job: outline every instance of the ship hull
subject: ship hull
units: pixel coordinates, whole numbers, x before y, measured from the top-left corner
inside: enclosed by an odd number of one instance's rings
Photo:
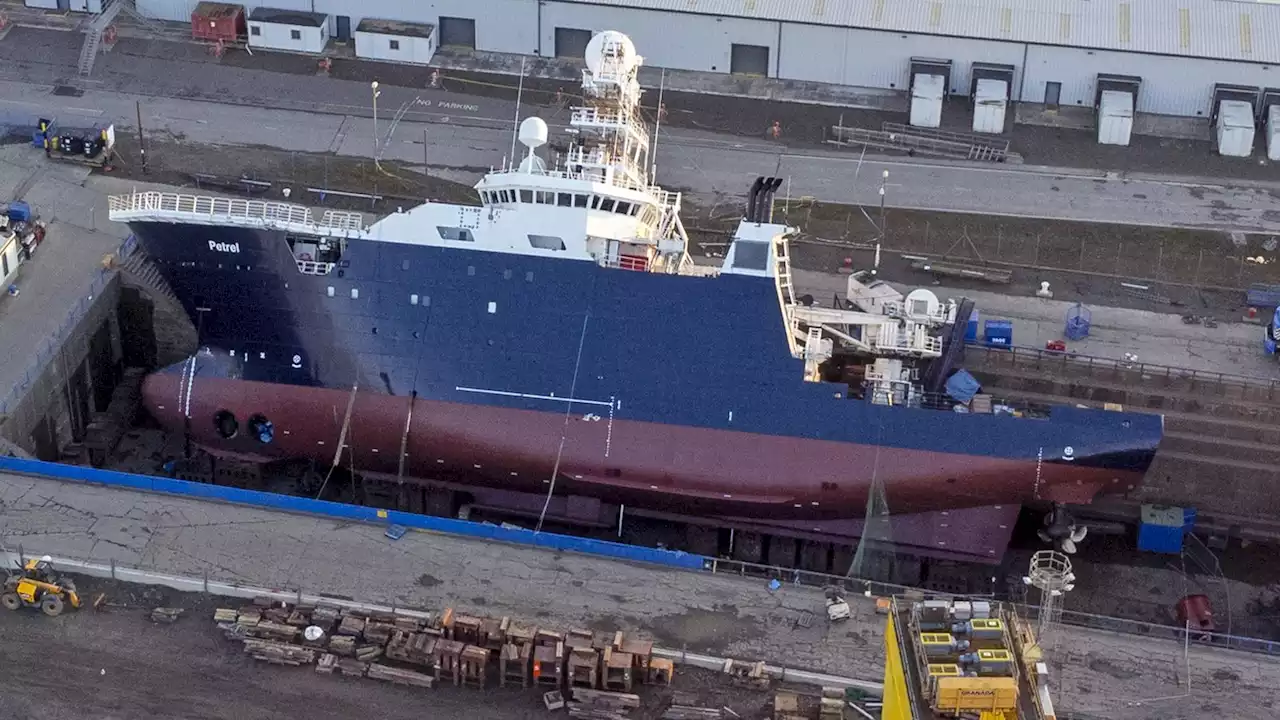
[[[357,470],[412,479],[464,475],[476,484],[522,492],[546,492],[554,476],[557,494],[581,495],[628,505],[699,515],[783,518],[849,518],[864,514],[873,478],[884,480],[887,504],[896,513],[1022,502],[1033,498],[1037,462],[746,433],[607,418],[584,421],[581,416],[362,393],[331,389],[196,377],[188,389],[192,417],[209,419],[227,411],[237,418],[308,418],[307,422],[273,423],[274,439],[266,445],[242,422],[232,438],[214,422],[185,423],[177,399],[183,395],[182,374],[157,374],[145,381],[144,398],[153,415],[166,427],[187,432],[198,445],[253,460],[306,458],[333,465],[340,437],[347,445],[339,464]],[[1041,465],[1042,500],[1085,502],[1117,482],[1137,480],[1103,468],[1058,463]],[[398,458],[404,448],[403,472]]]
[[[284,233],[198,225],[131,223],[136,239],[196,324],[205,353],[149,376],[143,387],[147,407],[163,424],[215,452],[258,458],[310,458],[332,464],[339,443],[348,445],[341,465],[411,479],[463,472],[498,487],[531,492],[573,493],[662,510],[748,517],[824,518],[861,516],[874,480],[883,485],[891,512],[915,512],[1041,500],[1086,502],[1099,492],[1129,492],[1139,485],[1163,433],[1160,417],[1060,407],[1045,420],[874,405],[848,398],[842,385],[802,381],[802,362],[790,357],[773,280],[756,277],[687,278],[604,269],[588,262],[366,240],[349,240],[331,274],[302,274]],[[265,419],[274,431],[266,443],[248,425]],[[229,436],[217,419],[230,416],[243,429]]]

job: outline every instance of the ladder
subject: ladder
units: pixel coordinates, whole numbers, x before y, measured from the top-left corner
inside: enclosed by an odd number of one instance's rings
[[[780,305],[786,327],[786,332],[789,348],[793,357],[802,357],[801,348],[798,342],[798,337],[802,336],[799,330],[799,319],[793,311],[796,302],[794,288],[792,280],[789,255],[789,244],[783,235],[775,241],[775,281],[778,292]]]

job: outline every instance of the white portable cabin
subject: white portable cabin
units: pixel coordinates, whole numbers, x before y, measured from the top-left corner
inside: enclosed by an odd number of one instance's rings
[[[1134,116],[1134,96],[1130,91],[1106,90],[1101,93],[1097,118],[1098,144],[1126,146],[1130,145]]]
[[[977,79],[975,84],[974,101],[973,131],[977,133],[1000,134],[1004,133],[1007,111],[1009,87],[1007,81],[987,78]]]
[[[942,104],[945,93],[945,76],[936,74],[916,74],[913,79],[911,91],[910,118],[910,125],[915,127],[930,128],[939,128],[941,122]]]
[[[327,14],[259,7],[252,10],[248,20],[248,42],[251,49],[279,50],[303,53],[319,54],[323,51],[329,39]]]
[[[359,23],[354,34],[356,55],[360,58],[374,60],[426,65],[430,63],[437,46],[435,25],[366,18]]]
[[[1216,125],[1216,136],[1219,155],[1231,157],[1247,157],[1252,156],[1255,136],[1254,105],[1240,100],[1221,100]]]
[[[1267,140],[1267,151],[1268,159],[1274,161],[1280,161],[1280,104],[1274,104],[1269,106],[1267,114],[1266,126]]]

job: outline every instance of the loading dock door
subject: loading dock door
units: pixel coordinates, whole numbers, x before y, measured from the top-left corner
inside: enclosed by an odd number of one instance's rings
[[[1268,109],[1266,126],[1267,130],[1267,152],[1269,160],[1276,161],[1280,161],[1280,104],[1272,104]]]
[[[769,47],[761,46],[737,44],[732,44],[730,70],[731,74],[751,75],[763,77],[769,77]]]
[[[910,124],[915,127],[932,128],[940,127],[945,78],[940,75],[928,75],[920,74],[913,77],[910,110]]]
[[[583,59],[586,55],[586,49],[593,35],[592,31],[586,30],[556,27],[554,36],[555,48],[555,56],[562,58]]]
[[[977,133],[998,134],[1004,133],[1008,101],[1009,86],[1007,81],[983,78],[976,81],[974,93],[974,112],[972,130]]]
[[[475,49],[476,45],[475,23],[474,19],[447,17],[440,17],[439,21],[440,43],[441,47],[450,47]]]
[[[1134,96],[1131,92],[1118,90],[1103,90],[1099,101],[1097,121],[1098,136],[1097,143],[1105,145],[1128,146],[1130,142],[1134,116]]]
[[[1241,100],[1222,100],[1218,107],[1215,127],[1218,150],[1220,155],[1230,157],[1248,157],[1252,155],[1255,136],[1255,114],[1251,103]]]

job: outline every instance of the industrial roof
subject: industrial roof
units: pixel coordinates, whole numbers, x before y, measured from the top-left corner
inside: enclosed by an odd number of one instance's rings
[[[367,18],[363,18],[357,28],[357,32],[364,32],[407,37],[430,38],[434,33],[434,25],[428,24]]]
[[[1280,5],[1273,0],[1246,1],[1228,0],[569,0],[590,4],[903,32],[1098,49],[1263,63],[1280,63]]]
[[[318,13],[261,7],[257,7],[252,10],[249,17],[250,21],[308,27],[322,27],[328,23],[328,15]]]

